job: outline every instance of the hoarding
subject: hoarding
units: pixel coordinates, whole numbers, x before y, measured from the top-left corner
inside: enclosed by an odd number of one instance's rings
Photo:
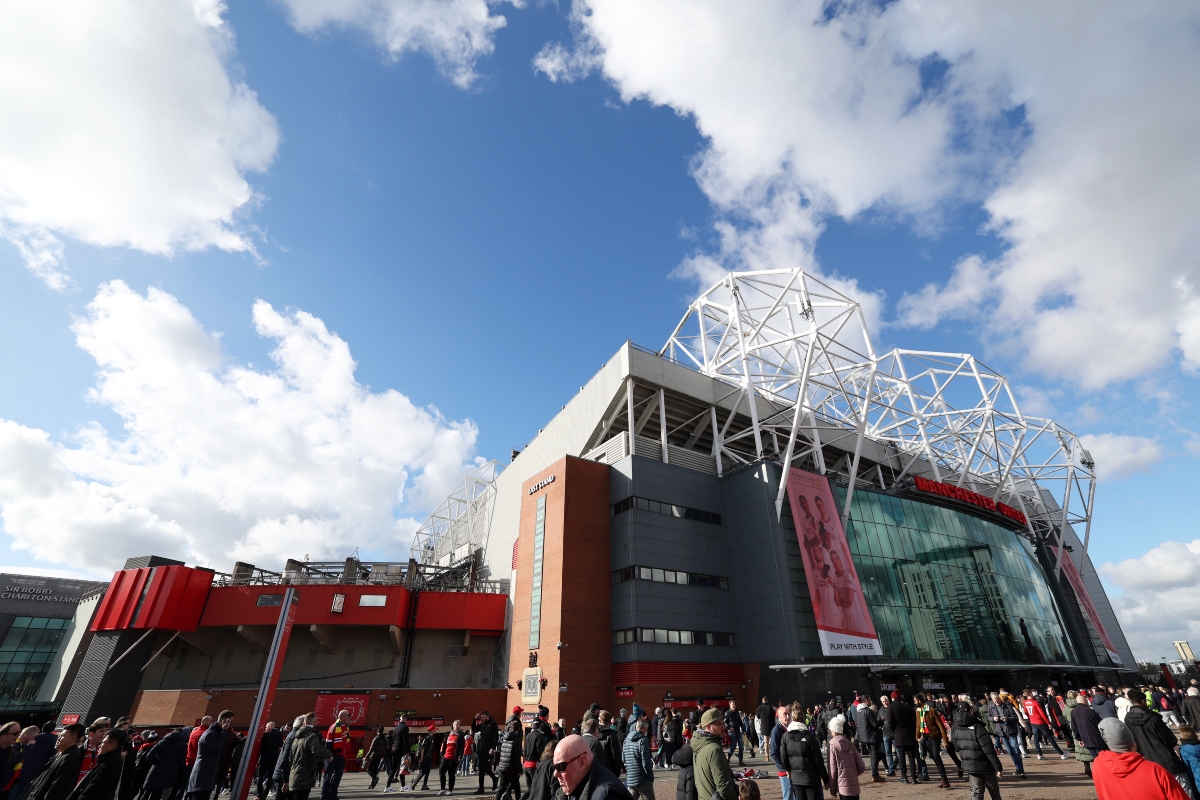
[[[365,725],[369,693],[365,691],[359,692],[345,692],[319,691],[314,710],[317,715],[317,725],[321,727],[331,725],[342,710],[350,710],[348,725],[357,726]]]
[[[882,655],[879,643],[841,524],[828,480],[822,476],[792,467],[787,478],[787,490],[799,541],[823,655]]]
[[[1100,621],[1099,615],[1068,552],[1063,554],[1062,563],[1062,570],[1066,575],[1069,582],[1091,624],[1099,636],[1107,653],[1115,664],[1122,665],[1121,659],[1117,652],[1113,643]],[[1052,558],[1057,560],[1059,556],[1059,549],[1055,547],[1050,547]]]

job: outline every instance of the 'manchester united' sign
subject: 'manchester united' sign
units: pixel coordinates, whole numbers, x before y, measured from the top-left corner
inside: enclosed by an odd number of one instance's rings
[[[1023,513],[1005,504],[997,502],[989,498],[959,487],[926,479],[915,475],[915,485],[918,490],[976,505],[991,511],[997,512],[1021,524],[1026,524],[1026,518]]]

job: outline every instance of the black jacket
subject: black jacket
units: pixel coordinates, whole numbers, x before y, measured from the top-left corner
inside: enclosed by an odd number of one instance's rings
[[[624,770],[622,754],[622,743],[619,738],[619,734],[609,727],[601,726],[599,732],[599,737],[608,753],[608,761],[606,765],[614,774],[619,776]]]
[[[1059,706],[1057,697],[1044,696],[1039,698],[1043,711],[1052,727],[1062,728],[1068,724],[1062,707]]]
[[[38,776],[55,752],[57,737],[54,733],[40,733],[33,742],[24,752],[22,758],[21,780],[30,781]]]
[[[991,717],[998,734],[1002,736],[1010,737],[1019,735],[1020,725],[1016,709],[1009,703],[1001,701],[997,703],[989,703],[987,714]]]
[[[525,737],[522,753],[524,762],[539,762],[542,752],[549,740],[548,733],[542,729],[542,723],[539,722],[534,724],[529,732]]]
[[[1145,759],[1160,765],[1173,774],[1186,773],[1189,769],[1175,752],[1176,737],[1158,715],[1139,705],[1131,705],[1126,714],[1125,723],[1133,735],[1136,749]]]
[[[1071,711],[1071,722],[1075,735],[1085,747],[1101,750],[1108,749],[1098,729],[1101,718],[1091,706],[1085,703],[1077,703]]]
[[[259,764],[268,769],[273,769],[276,760],[278,756],[284,740],[284,734],[278,727],[264,733],[260,745]]]
[[[689,743],[675,752],[672,757],[672,764],[680,768],[677,778],[676,795],[676,800],[698,800],[697,790],[695,785],[693,759],[693,752]]]
[[[730,737],[735,737],[743,732],[743,726],[739,712],[731,709],[727,709],[724,714],[724,718],[727,732]]]
[[[916,714],[912,705],[899,701],[893,701],[889,707],[888,712],[888,719],[892,730],[894,743],[897,747],[904,746],[916,747]]]
[[[498,727],[495,721],[489,717],[486,721],[472,726],[472,730],[475,735],[476,747],[476,751],[482,755],[490,754],[495,748],[499,741],[499,732]]]
[[[75,787],[84,756],[83,749],[77,745],[53,756],[39,775],[31,784],[24,797],[27,800],[64,800]]]
[[[879,716],[873,707],[868,706],[857,714],[857,729],[856,738],[863,743],[882,745],[882,731]]]
[[[775,709],[767,703],[763,703],[757,708],[755,716],[759,723],[760,730],[765,730],[768,736],[773,728],[775,723]]]
[[[409,729],[407,725],[403,723],[399,723],[389,733],[389,745],[393,754],[398,754],[402,755],[409,752]]]
[[[124,759],[121,751],[118,749],[97,758],[94,766],[72,791],[68,796],[68,800],[112,800],[119,787]]]
[[[995,746],[982,720],[973,711],[957,710],[953,712],[950,737],[961,764],[961,769],[968,774],[981,775],[1002,772],[1002,767],[995,750]]]
[[[149,767],[142,789],[164,789],[175,785],[180,770],[185,764],[188,739],[188,735],[181,730],[177,730],[165,735],[148,753],[145,760]]]
[[[823,786],[829,783],[829,774],[817,739],[805,726],[795,730],[789,729],[781,738],[781,760],[792,784],[803,786]]]
[[[515,726],[510,724],[507,729],[501,742],[497,770],[501,774],[520,774],[522,770],[522,763],[520,726],[518,722]]]
[[[594,761],[586,783],[582,789],[576,787],[577,794],[571,796],[579,800],[632,800],[632,796],[626,788],[613,773]],[[556,796],[562,792],[555,781],[551,791],[551,798]],[[530,800],[535,800],[533,792],[530,792]]]
[[[297,730],[297,728],[294,728],[286,734],[279,756],[276,760],[275,767],[272,778],[276,786],[284,784],[288,782],[290,775],[291,752]]]
[[[1200,696],[1188,696],[1182,701],[1181,708],[1181,713],[1186,723],[1196,729],[1200,730]]]
[[[890,719],[890,705],[886,707],[881,705],[877,712],[877,716],[880,726],[882,737],[890,739],[893,735]]]
[[[553,771],[553,758],[548,758],[538,763],[534,771],[532,780],[529,785],[527,800],[554,800],[558,786]]]

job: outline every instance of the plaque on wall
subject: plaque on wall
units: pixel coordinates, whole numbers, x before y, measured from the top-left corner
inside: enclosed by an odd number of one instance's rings
[[[542,670],[540,667],[532,667],[524,670],[522,680],[522,702],[536,704],[541,702],[542,690],[541,684]]]

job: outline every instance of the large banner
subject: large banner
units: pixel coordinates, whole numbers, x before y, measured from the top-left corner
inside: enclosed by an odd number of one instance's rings
[[[840,521],[828,480],[822,476],[792,468],[788,475],[787,490],[796,527],[822,649],[823,655],[883,655],[878,640]]]
[[[1108,654],[1115,664],[1122,665],[1122,661],[1116,650],[1114,645],[1100,621],[1099,615],[1068,552],[1064,554],[1062,561],[1062,569],[1066,576],[1083,609],[1100,638]],[[1050,547],[1052,558],[1058,560],[1058,548]]]
[[[347,723],[352,726],[361,726],[366,724],[366,715],[369,696],[368,691],[352,692],[338,692],[322,690],[318,692],[314,710],[317,715],[317,723],[318,727],[332,725],[341,710],[350,710],[350,715]]]

